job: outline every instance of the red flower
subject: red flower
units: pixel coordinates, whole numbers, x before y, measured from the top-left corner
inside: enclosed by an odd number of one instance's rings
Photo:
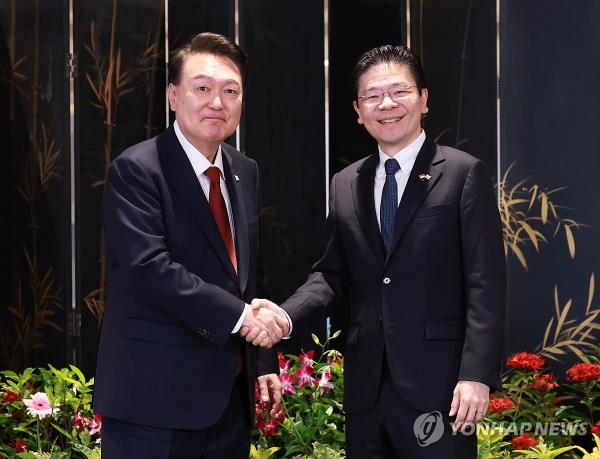
[[[281,374],[279,378],[282,386],[282,394],[290,393],[294,393],[297,391],[296,390],[293,384],[295,380],[295,376],[288,373],[283,373],[285,374]]]
[[[2,399],[2,403],[4,403],[8,404],[13,402],[22,400],[22,397],[17,393],[8,390]]]
[[[539,443],[535,438],[526,433],[525,434],[512,438],[511,442],[515,450],[525,450],[535,446]]]
[[[493,413],[501,413],[515,407],[515,405],[511,399],[507,397],[503,397],[499,398],[492,396],[489,401],[488,412]]]
[[[305,353],[303,349],[301,355],[298,356],[298,360],[300,364],[304,366],[305,365],[312,367],[314,365],[314,361],[313,359],[315,350],[311,350],[306,353]]]
[[[11,445],[16,451],[17,452],[27,452],[28,450],[28,444],[25,442],[15,439],[11,444]]]
[[[283,407],[280,407],[278,411],[272,416],[272,420],[277,424],[282,424],[285,418],[285,415]]]
[[[558,387],[559,386],[555,379],[554,375],[550,373],[547,374],[537,375],[536,374],[533,385],[533,389],[542,392],[548,392]]]
[[[90,435],[94,435],[100,433],[102,424],[102,418],[100,414],[96,413],[93,418],[81,415],[78,411],[72,418],[73,424],[79,432],[85,431],[90,433]]]
[[[262,436],[265,437],[270,437],[274,436],[277,432],[277,428],[278,424],[272,418],[268,423],[264,421],[262,421],[258,422],[257,426],[261,432]]]
[[[593,433],[599,437],[600,437],[600,421],[599,421],[591,427],[592,434]]]
[[[586,363],[579,363],[572,366],[567,372],[568,379],[575,382],[588,382],[598,380],[600,380],[600,364]]]
[[[535,354],[530,353],[526,352],[522,352],[511,355],[507,360],[507,364],[512,367],[517,369],[521,369],[529,371],[537,371],[544,365],[545,361],[544,359]]]

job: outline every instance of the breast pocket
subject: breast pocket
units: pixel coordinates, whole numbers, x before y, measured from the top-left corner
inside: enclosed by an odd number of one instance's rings
[[[445,214],[450,212],[452,208],[452,203],[445,203],[443,204],[423,207],[416,211],[414,218],[415,220],[425,218],[429,218]]]

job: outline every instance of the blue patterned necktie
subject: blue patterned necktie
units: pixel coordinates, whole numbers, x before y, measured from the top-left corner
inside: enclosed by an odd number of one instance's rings
[[[385,161],[385,167],[386,177],[382,193],[380,209],[380,220],[381,232],[386,252],[389,252],[392,241],[395,215],[398,205],[398,196],[397,183],[395,177],[395,173],[401,168],[397,161],[391,158]]]

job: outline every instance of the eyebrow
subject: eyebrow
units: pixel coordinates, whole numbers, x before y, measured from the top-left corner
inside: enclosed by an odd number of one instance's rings
[[[189,81],[195,81],[203,79],[206,79],[214,81],[216,80],[216,78],[208,75],[198,74],[200,75],[196,75],[189,78]],[[219,79],[219,80],[224,82],[227,84],[233,84],[242,85],[237,81],[233,79]]]

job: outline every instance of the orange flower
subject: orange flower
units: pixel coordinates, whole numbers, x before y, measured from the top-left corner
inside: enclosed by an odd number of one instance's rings
[[[510,367],[518,369],[522,369],[528,371],[537,371],[544,365],[545,361],[544,359],[535,354],[530,353],[526,352],[522,352],[511,355],[508,359],[507,363]]]

